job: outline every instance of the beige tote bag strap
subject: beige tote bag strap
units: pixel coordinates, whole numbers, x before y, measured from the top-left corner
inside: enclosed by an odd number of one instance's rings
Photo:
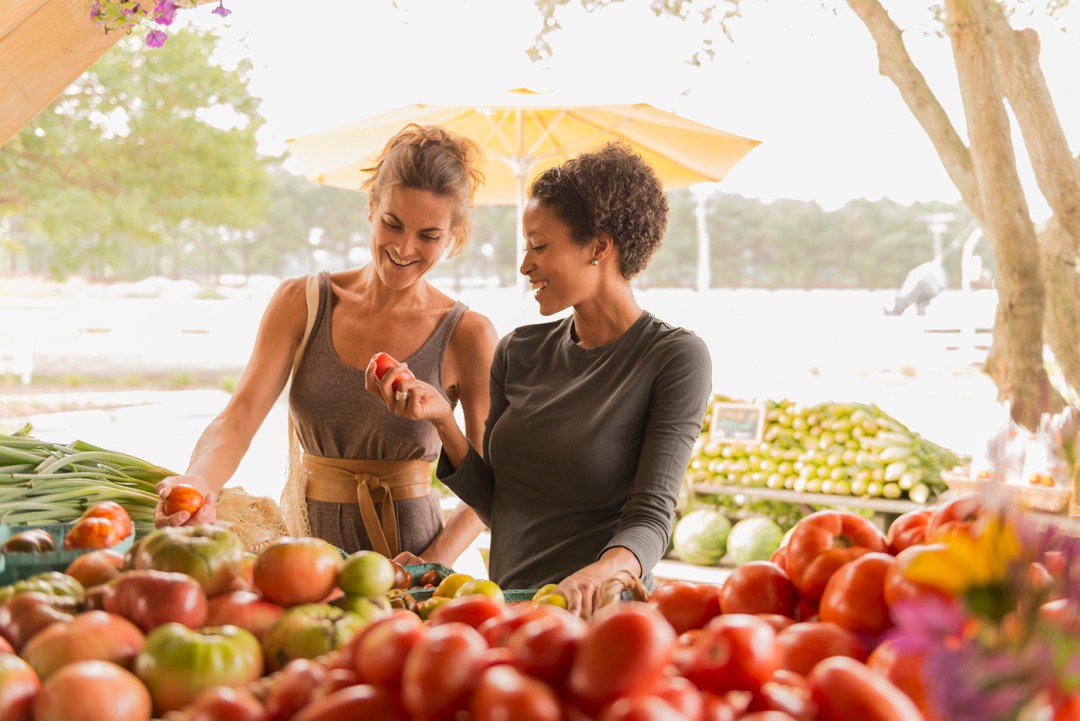
[[[306,498],[301,463],[302,450],[290,411],[287,415],[288,423],[288,470],[286,482],[280,498],[280,503],[288,532],[292,537],[306,537],[311,535],[306,506]],[[290,380],[294,377],[307,345],[317,315],[319,302],[319,274],[308,274],[306,278],[306,307],[307,313],[305,331],[294,355],[290,376]]]

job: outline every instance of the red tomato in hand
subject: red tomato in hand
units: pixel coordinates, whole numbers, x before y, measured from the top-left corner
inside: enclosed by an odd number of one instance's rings
[[[794,619],[798,598],[797,593],[787,573],[778,564],[768,561],[753,561],[736,567],[725,581],[720,594],[720,605],[723,613],[776,614]]]
[[[926,530],[928,522],[933,512],[931,508],[922,508],[909,511],[899,516],[889,525],[886,537],[890,552],[895,555],[911,546],[924,543],[926,539]]]
[[[885,577],[896,559],[887,553],[872,552],[865,554],[841,567],[830,577],[821,599],[820,608],[821,621],[834,623],[857,633],[879,634],[891,628],[893,624],[884,593]]]
[[[695,644],[695,657],[687,677],[701,689],[720,694],[735,690],[758,691],[780,666],[780,656],[776,642],[777,634],[772,625],[758,617],[748,614],[725,614],[715,618],[707,624]]]
[[[383,352],[376,354],[374,358],[375,366],[374,372],[377,380],[381,381],[386,372],[391,368],[398,365],[398,361],[388,354]],[[401,371],[392,384],[392,389],[396,391],[400,382],[406,380],[415,380],[415,376],[406,368]]]
[[[643,602],[631,601],[610,606],[594,618],[590,627],[580,642],[567,683],[571,694],[583,710],[595,716],[601,708],[615,699],[652,685],[661,675],[673,652],[677,636],[671,626],[657,609]]]
[[[171,515],[181,512],[186,512],[193,516],[205,503],[205,497],[198,488],[185,483],[179,483],[171,488],[164,504],[164,514]]]
[[[777,634],[776,645],[780,655],[780,668],[801,674],[806,676],[819,661],[834,656],[845,656],[861,661],[867,657],[867,650],[861,639],[850,631],[831,622],[799,622],[785,628]]]
[[[887,544],[884,536],[870,520],[849,512],[825,510],[813,513],[803,518],[794,526],[786,548],[786,565],[789,576],[804,601],[815,606],[819,603],[827,582],[834,572],[843,565],[868,552],[887,552]]]
[[[676,581],[659,584],[648,599],[648,603],[656,608],[669,622],[677,634],[696,628],[701,628],[721,611],[720,586]]]

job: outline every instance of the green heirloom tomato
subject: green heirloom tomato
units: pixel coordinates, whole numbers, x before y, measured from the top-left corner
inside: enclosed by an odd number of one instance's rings
[[[238,536],[226,528],[209,525],[199,526],[165,527],[155,531],[143,539],[133,550],[133,568],[184,573],[196,579],[210,598],[225,591],[242,571],[244,548]]]
[[[363,627],[369,623],[369,619],[343,609],[325,604],[305,604],[291,608],[267,630],[263,638],[263,646],[269,671],[276,671],[293,659],[312,659],[342,647]]]
[[[36,592],[59,597],[67,597],[78,600],[84,595],[84,588],[75,578],[56,571],[51,571],[34,575],[18,581],[13,584],[0,588],[0,603],[5,602],[13,596],[21,593]]]
[[[153,699],[155,714],[159,716],[169,711],[181,708],[193,700],[201,691],[214,686],[241,686],[261,678],[264,664],[261,646],[253,634],[236,626],[209,627],[193,630],[177,623],[167,623],[156,628],[147,635],[144,647],[135,659],[134,671],[147,687]]]

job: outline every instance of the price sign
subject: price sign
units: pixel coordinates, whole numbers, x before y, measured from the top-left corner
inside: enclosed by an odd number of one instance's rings
[[[712,404],[710,412],[709,437],[711,441],[738,444],[756,444],[762,442],[765,422],[765,407],[761,404],[756,404],[725,402],[716,402]]]

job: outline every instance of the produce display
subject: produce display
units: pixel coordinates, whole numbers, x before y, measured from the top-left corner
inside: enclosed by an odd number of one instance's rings
[[[88,508],[103,501],[112,501],[123,507],[133,523],[136,535],[141,537],[154,529],[153,512],[158,500],[155,488],[159,480],[177,473],[130,455],[102,448],[78,440],[70,444],[51,443],[30,437],[28,425],[14,435],[0,435],[0,526],[33,526],[52,523],[72,523],[79,519]],[[92,523],[99,533],[108,533],[107,525]]]
[[[765,401],[765,425],[761,443],[749,445],[710,440],[708,416],[695,446],[686,476],[688,483],[759,487],[788,491],[868,498],[905,499],[924,504],[946,490],[940,474],[965,462],[963,457],[907,429],[904,425],[874,404],[828,402],[815,405],[802,405],[789,400]],[[733,400],[717,394],[712,401],[724,402]]]
[[[829,509],[801,518],[769,560],[746,560],[720,585],[668,581],[630,601],[606,600],[588,621],[570,613],[552,584],[516,601],[494,583],[444,568],[404,567],[368,550],[346,556],[319,539],[280,539],[255,554],[242,553],[224,528],[161,529],[140,540],[119,566],[102,557],[96,568],[110,570],[97,582],[73,565],[87,585],[64,573],[43,574],[0,588],[0,709],[4,721],[82,720],[164,721],[324,721],[367,718],[395,721],[628,721],[653,718],[668,721],[906,721],[972,718],[1001,721],[1026,714],[1055,721],[1075,720],[1080,701],[1072,664],[1080,654],[1080,545],[1053,530],[1030,533],[1022,516],[972,495],[911,512],[896,521],[897,533],[883,534],[867,518]]]

